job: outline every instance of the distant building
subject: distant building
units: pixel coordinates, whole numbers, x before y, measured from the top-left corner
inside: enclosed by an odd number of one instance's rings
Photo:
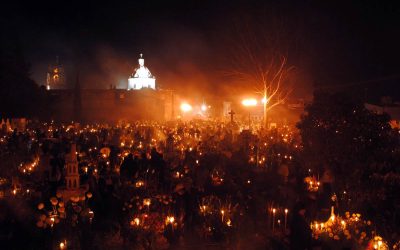
[[[169,90],[156,88],[155,83],[155,78],[144,64],[142,53],[138,61],[139,65],[135,70],[129,79],[129,85],[127,89],[118,89],[114,88],[106,89],[88,89],[82,88],[78,77],[74,88],[68,88],[65,83],[64,70],[61,64],[57,61],[55,65],[49,67],[47,83],[48,94],[53,104],[48,108],[48,119],[53,119],[62,122],[69,122],[73,121],[84,122],[91,122],[114,123],[124,121],[131,122],[140,120],[155,121],[166,121],[175,119],[179,109],[178,103],[176,100],[178,97],[174,90]]]
[[[140,54],[140,58],[138,60],[139,66],[135,70],[135,71],[128,80],[128,90],[139,90],[143,88],[150,88],[155,90],[156,88],[155,82],[155,78],[151,73],[150,71],[144,64],[143,54]]]
[[[49,65],[46,78],[46,88],[47,90],[54,89],[65,89],[66,87],[65,73],[64,68],[59,62],[58,56],[54,65]]]

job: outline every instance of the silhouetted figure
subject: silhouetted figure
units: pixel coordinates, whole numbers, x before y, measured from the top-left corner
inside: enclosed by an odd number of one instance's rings
[[[295,250],[299,250],[312,249],[311,247],[312,233],[310,227],[305,218],[306,209],[304,203],[300,202],[294,206],[294,212],[290,227],[290,249]]]
[[[120,172],[121,179],[126,180],[131,180],[137,169],[136,169],[135,165],[136,165],[133,158],[133,154],[129,153],[124,159],[122,165],[121,163]]]

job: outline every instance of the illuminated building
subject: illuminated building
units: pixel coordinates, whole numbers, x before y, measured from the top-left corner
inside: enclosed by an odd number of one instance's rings
[[[48,119],[52,119],[63,122],[69,122],[73,121],[86,122],[114,123],[124,121],[130,122],[140,120],[164,121],[176,119],[175,114],[177,114],[179,108],[175,91],[157,88],[155,88],[155,78],[144,64],[144,60],[141,55],[139,59],[139,66],[128,80],[129,88],[120,89],[113,87],[107,89],[103,88],[87,89],[80,86],[90,85],[94,86],[96,84],[84,82],[78,81],[78,77],[74,88],[68,88],[72,83],[65,84],[65,88],[53,81],[55,75],[54,66],[48,74],[48,94],[53,101],[51,110],[48,113]]]
[[[66,88],[65,75],[64,69],[62,65],[59,62],[58,57],[56,58],[56,62],[54,65],[50,65],[48,68],[46,80],[46,88],[47,90],[54,89],[64,89]]]
[[[150,71],[144,64],[143,54],[140,54],[140,58],[138,59],[139,67],[135,69],[135,71],[128,80],[128,90],[139,90],[143,88],[148,88],[155,89],[155,78],[151,73]]]

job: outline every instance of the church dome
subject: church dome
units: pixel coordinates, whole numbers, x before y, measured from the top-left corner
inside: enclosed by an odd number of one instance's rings
[[[133,90],[138,90],[144,88],[150,88],[155,89],[155,78],[151,73],[149,69],[144,65],[144,61],[143,54],[140,54],[140,58],[138,59],[138,63],[139,65],[135,70],[131,77],[128,80],[128,90],[135,89]]]

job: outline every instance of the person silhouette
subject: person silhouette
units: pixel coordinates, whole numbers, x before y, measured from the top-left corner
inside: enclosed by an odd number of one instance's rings
[[[290,249],[295,250],[304,250],[308,249],[311,250],[312,248],[311,241],[312,243],[312,232],[310,227],[305,218],[306,208],[305,204],[302,202],[298,202],[294,207],[293,211],[294,211],[292,220],[290,226]]]

